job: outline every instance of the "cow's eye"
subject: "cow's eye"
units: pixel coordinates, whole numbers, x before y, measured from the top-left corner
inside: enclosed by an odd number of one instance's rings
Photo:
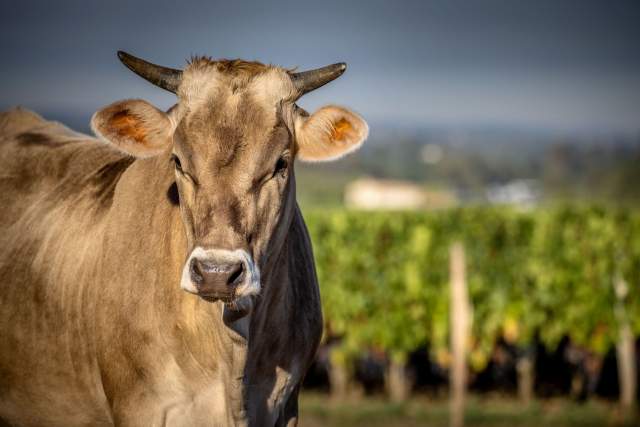
[[[174,154],[172,154],[171,159],[174,164],[175,168],[180,172],[183,172],[181,163],[178,157]]]
[[[283,176],[286,174],[288,166],[288,159],[287,157],[283,155],[277,161],[274,169],[274,173],[273,176],[274,176],[278,175]]]

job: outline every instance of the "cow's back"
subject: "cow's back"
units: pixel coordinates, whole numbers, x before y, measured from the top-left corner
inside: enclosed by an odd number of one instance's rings
[[[16,109],[0,114],[0,340],[0,416],[23,425],[40,425],[45,418],[50,425],[99,424],[101,419],[108,423],[109,414],[101,412],[101,387],[86,316],[90,312],[91,290],[82,284],[90,283],[90,263],[80,262],[100,250],[101,214],[107,210],[118,178],[131,161],[120,153],[93,138],[72,131],[58,123],[46,121],[31,111]]]

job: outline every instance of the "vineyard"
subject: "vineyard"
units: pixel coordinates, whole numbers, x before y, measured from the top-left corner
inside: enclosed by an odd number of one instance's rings
[[[471,309],[471,327],[466,360],[471,372],[480,372],[487,366],[496,343],[501,340],[520,348],[524,361],[535,340],[552,352],[564,338],[595,355],[602,356],[617,345],[624,330],[635,338],[640,331],[640,214],[635,211],[587,206],[547,208],[527,211],[480,207],[433,212],[365,212],[340,210],[307,212],[305,216],[312,237],[323,299],[326,339],[336,339],[330,354],[331,365],[348,377],[353,361],[371,351],[383,352],[389,360],[389,378],[402,369],[412,351],[427,344],[430,358],[446,368],[450,364],[449,261],[450,246],[459,241],[465,252],[469,301]],[[340,387],[340,376],[333,375],[331,387]]]

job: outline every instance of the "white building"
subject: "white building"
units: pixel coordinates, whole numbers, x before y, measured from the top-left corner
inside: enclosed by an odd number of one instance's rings
[[[535,180],[520,179],[511,181],[505,184],[495,185],[488,188],[486,192],[489,202],[495,204],[504,204],[515,205],[525,207],[532,207],[536,205],[540,198],[540,192],[538,184]]]
[[[422,187],[411,182],[395,180],[382,180],[370,178],[362,178],[351,182],[345,187],[344,200],[346,207],[357,209],[379,209],[406,210],[430,208],[442,208],[454,205],[456,201],[451,193],[444,191],[427,191]]]

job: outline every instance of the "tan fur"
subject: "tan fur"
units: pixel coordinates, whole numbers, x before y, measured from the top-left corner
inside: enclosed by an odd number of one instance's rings
[[[302,134],[305,144],[325,138],[350,143],[362,134],[361,125],[345,110],[324,110],[316,119],[301,117],[292,100],[292,87],[286,70],[254,63],[197,59],[187,67],[176,106],[166,114],[139,100],[121,101],[98,111],[91,122],[97,134],[112,145],[81,135],[20,109],[0,116],[0,333],[0,420],[18,426],[295,425],[297,418],[297,393],[317,347],[322,327],[319,295],[309,238],[296,202],[294,165],[276,174],[273,169],[281,156],[294,156]],[[259,267],[262,290],[241,312],[218,301],[211,301],[180,290],[182,266],[194,247],[247,251]],[[171,154],[180,157],[182,171],[173,170]],[[298,129],[300,120],[310,123]]]
[[[25,131],[38,126],[42,123],[42,119],[39,115],[35,113],[20,107],[16,107],[9,111],[0,113],[0,135],[11,136]]]
[[[121,150],[136,157],[148,157],[160,154],[171,144],[171,135],[174,129],[169,117],[164,113],[145,101],[141,100],[127,100],[114,103],[97,112],[92,118],[92,128],[97,135],[112,143]]]
[[[299,116],[296,122],[296,130],[299,150],[298,157],[305,161],[328,161],[337,159],[358,149],[368,135],[368,127],[365,121],[358,115],[342,107],[332,106],[327,106],[322,108],[309,117]]]

